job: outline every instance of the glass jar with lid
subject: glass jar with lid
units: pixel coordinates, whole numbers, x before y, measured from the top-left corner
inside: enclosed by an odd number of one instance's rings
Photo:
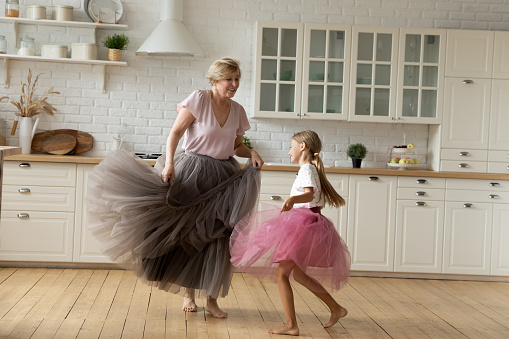
[[[5,16],[8,17],[19,17],[19,0],[6,0],[5,5]]]
[[[35,54],[35,39],[31,37],[26,35],[22,37],[21,36],[19,43],[19,48],[17,53],[18,55],[29,56],[34,56]]]
[[[6,54],[7,52],[7,40],[6,42],[5,36],[1,35],[0,36],[0,54]]]

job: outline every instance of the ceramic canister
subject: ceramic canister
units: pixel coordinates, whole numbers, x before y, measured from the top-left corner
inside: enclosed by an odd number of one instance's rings
[[[60,5],[56,5],[54,6],[53,7],[53,12],[52,16],[53,20],[62,21],[72,21],[73,19],[73,8],[72,6]]]
[[[66,45],[42,45],[41,48],[41,57],[50,58],[67,58],[67,51],[68,49]]]
[[[93,43],[72,43],[71,46],[71,59],[88,60],[96,60],[97,58],[97,45]]]
[[[44,6],[36,5],[26,6],[26,17],[29,19],[46,19],[46,7]]]

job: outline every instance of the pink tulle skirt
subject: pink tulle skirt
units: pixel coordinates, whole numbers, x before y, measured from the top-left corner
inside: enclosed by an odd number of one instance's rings
[[[274,273],[281,261],[291,261],[295,264],[310,277],[318,281],[329,291],[339,290],[348,280],[351,260],[347,246],[336,230],[332,221],[321,214],[307,208],[295,208],[287,212],[280,213],[280,207],[264,204],[261,210],[243,218],[235,227],[230,240],[231,263],[241,271],[249,273],[260,278],[267,276],[274,278]]]

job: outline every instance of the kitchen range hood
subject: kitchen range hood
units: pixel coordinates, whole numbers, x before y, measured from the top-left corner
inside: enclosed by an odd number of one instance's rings
[[[194,40],[189,32],[183,23],[183,0],[161,0],[161,20],[149,36],[136,52],[137,55],[162,56],[198,56],[203,57],[204,55],[202,50]]]

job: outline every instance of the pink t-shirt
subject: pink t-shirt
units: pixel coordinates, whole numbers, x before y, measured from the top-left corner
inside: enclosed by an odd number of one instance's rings
[[[221,128],[214,114],[212,106],[210,90],[196,90],[183,101],[177,105],[177,113],[185,106],[196,119],[185,132],[183,147],[185,150],[218,159],[224,160],[234,155],[234,144],[235,140],[238,135],[244,135],[246,130],[250,128],[246,112],[240,104],[232,100],[231,101],[230,113],[224,126]]]

